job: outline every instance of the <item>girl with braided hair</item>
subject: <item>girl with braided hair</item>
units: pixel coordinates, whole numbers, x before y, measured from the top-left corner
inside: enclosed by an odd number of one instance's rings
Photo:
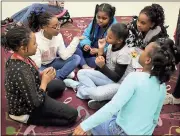
[[[145,48],[145,49],[140,56],[139,62],[143,67],[143,72],[131,72],[124,80],[121,84],[118,91],[109,103],[108,103],[94,114],[80,124],[74,131],[74,135],[85,135],[89,129],[93,135],[152,135],[153,132],[157,124],[160,113],[162,108],[166,93],[166,87],[165,82],[169,81],[170,77],[175,70],[175,61],[176,59],[174,53],[180,54],[179,50],[169,49],[174,45],[172,40],[168,39],[166,39],[153,42],[149,43]]]
[[[62,80],[54,80],[56,74],[56,70],[51,67],[44,69],[40,74],[37,67],[35,63],[30,57],[36,53],[37,46],[35,34],[30,30],[22,26],[18,26],[11,29],[5,34],[1,38],[1,45],[7,50],[13,50],[14,52],[11,57],[7,60],[6,64],[5,79],[5,84],[6,96],[8,103],[8,114],[10,118],[16,121],[27,124],[49,126],[61,126],[70,125],[75,122],[78,114],[77,110],[61,102],[55,100],[55,98],[60,97],[65,89],[65,85]]]
[[[159,38],[168,37],[168,35],[166,29],[164,25],[165,16],[164,13],[164,9],[158,4],[152,4],[152,5],[144,7],[140,12],[139,16],[130,23],[128,24],[129,32],[129,36],[126,41],[126,42],[129,47],[133,47],[131,49],[133,61],[133,66],[136,70],[136,68],[141,68],[141,67],[138,63],[138,58],[140,54],[141,50],[145,49],[145,48],[149,43],[154,41]]]
[[[152,4],[151,6],[147,6],[142,9],[137,19],[134,20],[130,23],[128,25],[130,33],[129,37],[126,41],[129,47],[138,47],[142,49],[144,49],[148,44],[149,43],[154,41],[159,38],[168,37],[168,35],[165,27],[164,26],[165,17],[164,13],[164,9],[158,4]]]
[[[80,42],[79,49],[77,49],[76,54],[77,54],[81,57],[80,66],[83,68],[95,68],[96,66],[95,62],[95,58],[98,53],[98,40],[103,38],[107,35],[107,31],[109,27],[113,24],[117,22],[114,16],[115,14],[115,7],[111,6],[110,4],[104,3],[100,5],[96,5],[95,12],[95,14],[93,20],[85,30],[83,34],[85,37],[86,38],[81,41]],[[107,43],[105,50],[106,51],[108,45]]]
[[[61,33],[59,32],[60,28],[60,24],[56,16],[53,15],[41,9],[42,10],[33,11],[28,18],[29,23],[29,27],[35,34],[37,41],[37,45],[38,43],[36,54],[30,57],[36,62],[36,64],[40,71],[41,71],[48,67],[52,67],[55,68],[57,73],[56,76],[57,79],[63,80],[68,77],[69,78],[74,78],[74,69],[79,65],[80,61],[80,56],[79,56],[73,53],[76,51],[76,50],[80,40],[84,38],[82,37],[74,37],[70,44],[66,47]]]
[[[66,86],[74,89],[78,91],[77,92],[76,96],[81,99],[90,99],[92,100],[88,101],[88,106],[92,109],[96,109],[96,110],[102,107],[108,101],[112,99],[112,98],[117,92],[120,85],[124,79],[129,73],[135,71],[132,67],[130,52],[130,50],[128,46],[126,46],[125,41],[129,33],[128,32],[127,25],[122,23],[115,23],[117,24],[112,24],[110,28],[108,30],[106,38],[98,40],[99,51],[100,49],[102,53],[107,42],[109,44],[106,55],[103,54],[98,56],[95,61],[95,62],[97,66],[96,70],[92,69],[82,69],[78,71],[77,75],[78,81],[75,81],[71,79],[65,79],[64,82]]]

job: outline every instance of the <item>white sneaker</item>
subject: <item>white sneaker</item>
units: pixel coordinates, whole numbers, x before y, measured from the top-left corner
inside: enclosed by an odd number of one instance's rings
[[[172,94],[168,93],[167,92],[166,97],[164,103],[164,105],[171,104],[180,104],[180,99],[175,98]]]
[[[68,78],[73,79],[75,76],[75,72],[73,71],[65,78]]]
[[[62,81],[65,83],[66,87],[73,88],[71,89],[76,89],[77,87],[78,84],[79,86],[79,82],[77,81],[75,81],[71,79],[66,79]]]

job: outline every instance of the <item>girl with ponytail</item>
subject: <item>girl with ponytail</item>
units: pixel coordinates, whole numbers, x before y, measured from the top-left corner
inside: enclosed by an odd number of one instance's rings
[[[37,41],[37,50],[35,55],[31,56],[31,57],[36,63],[40,71],[44,70],[46,68],[51,67],[55,68],[57,73],[56,76],[57,79],[63,80],[67,77],[70,78],[74,78],[74,69],[78,66],[80,61],[80,57],[74,53],[76,50],[80,40],[84,38],[75,36],[69,45],[66,47],[61,33],[60,32],[60,24],[56,16],[53,15],[43,10],[43,8],[39,10],[32,11],[29,17],[28,16],[29,27],[35,34]]]
[[[56,74],[56,70],[51,67],[45,69],[40,73],[36,64],[30,57],[36,53],[37,47],[35,35],[31,30],[21,26],[18,26],[11,29],[5,34],[1,35],[1,44],[4,49],[8,51],[11,50],[14,52],[11,57],[7,60],[6,64],[5,79],[5,84],[6,96],[8,107],[8,114],[11,119],[28,125],[53,126],[65,126],[70,125],[75,122],[78,114],[77,110],[59,101],[56,101],[55,98],[60,97],[65,89],[65,84],[60,80],[54,80]]]
[[[161,111],[166,94],[166,87],[165,82],[169,81],[171,76],[175,70],[175,65],[176,57],[180,55],[179,51],[174,45],[173,41],[169,39],[161,39],[147,45],[145,49],[140,56],[139,62],[143,67],[143,72],[131,72],[123,81],[120,86],[118,91],[112,99],[112,100],[90,117],[81,123],[74,131],[74,135],[85,135],[87,131],[91,130],[92,135],[152,135],[154,130],[157,125],[159,116]]]
[[[115,7],[112,7],[110,4],[104,3],[100,5],[96,5],[95,12],[93,20],[85,30],[83,34],[86,38],[81,41],[80,40],[80,45],[78,50],[77,48],[76,54],[78,54],[81,58],[80,66],[83,68],[95,68],[96,66],[95,62],[95,58],[98,53],[98,40],[103,38],[107,35],[107,31],[109,27],[113,24],[117,22],[115,18],[114,19],[115,11]],[[106,46],[107,48],[107,45]]]
[[[140,13],[137,19],[136,19],[132,22],[128,24],[128,26],[130,30],[130,34],[128,40],[127,38],[127,42],[128,46],[133,47],[138,47],[142,49],[143,49],[151,42],[155,41],[159,38],[168,37],[168,35],[166,29],[164,25],[165,18],[164,11],[163,7],[158,4],[152,4],[152,5],[144,7],[140,12]]]
[[[141,69],[143,68],[139,65],[138,60],[140,54],[142,50],[144,50],[147,45],[151,42],[153,42],[157,40],[159,38],[167,38],[168,36],[166,29],[166,28],[164,25],[165,18],[164,11],[163,7],[161,5],[157,4],[152,4],[152,5],[144,7],[140,12],[138,17],[130,23],[128,25],[129,31],[129,35],[126,41],[126,43],[130,48],[131,46],[131,51],[133,62],[133,66],[137,71],[137,69]]]

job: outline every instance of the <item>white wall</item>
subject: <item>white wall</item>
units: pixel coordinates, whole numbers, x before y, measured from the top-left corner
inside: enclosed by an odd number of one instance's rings
[[[69,11],[71,16],[74,17],[80,17],[93,16],[94,14],[94,9],[96,4],[99,4],[103,2],[65,2],[65,9],[66,7]],[[109,3],[116,7],[116,14],[117,16],[121,16],[138,15],[140,11],[144,6],[150,5],[153,3],[151,2],[107,2]],[[177,23],[177,19],[178,13],[180,6],[180,2],[155,2],[161,5],[164,9],[165,11],[165,15],[166,19],[165,22],[168,26],[169,24],[168,32],[171,37],[172,37]],[[24,7],[33,3],[35,2],[2,2],[2,19],[6,19],[5,18],[10,16]]]

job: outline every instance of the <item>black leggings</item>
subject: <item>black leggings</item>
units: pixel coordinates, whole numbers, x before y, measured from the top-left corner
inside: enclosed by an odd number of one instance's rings
[[[27,124],[37,125],[44,126],[60,126],[71,125],[75,122],[78,115],[78,114],[77,110],[59,101],[53,99],[51,98],[55,98],[61,95],[62,95],[63,92],[65,88],[65,85],[63,81],[59,80],[53,80],[48,84],[47,89],[48,95],[45,96],[45,100],[43,105],[42,105],[36,109],[31,113],[29,118]]]
[[[173,93],[172,93],[175,98],[180,98],[180,72],[178,78],[178,79]],[[180,65],[180,64],[179,63],[179,65]],[[179,68],[180,68],[180,67],[179,66]]]

